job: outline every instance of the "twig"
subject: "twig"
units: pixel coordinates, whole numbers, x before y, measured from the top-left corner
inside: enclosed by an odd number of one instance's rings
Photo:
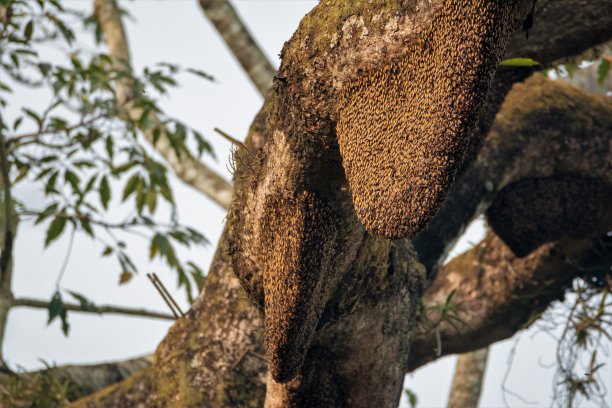
[[[216,127],[213,130],[216,132],[231,143],[235,145],[248,151],[249,150],[247,146],[242,142],[236,139],[220,129]]]
[[[232,365],[230,366],[229,371],[234,371],[239,364],[250,350],[251,349],[247,348],[242,351]]]
[[[75,234],[76,234],[76,228],[73,228],[72,231],[70,238],[68,249],[63,263],[59,274],[56,281],[56,288],[59,289],[59,286],[62,279],[67,268],[67,267],[73,247]]]
[[[170,293],[166,288],[159,278],[156,273],[153,273],[152,275],[158,285],[172,303],[175,308],[181,316],[184,316],[184,314]]]
[[[163,299],[177,320],[180,317],[178,313],[174,308],[162,289],[158,286],[156,281],[152,274],[147,274],[147,276],[151,282]]]
[[[86,308],[78,304],[64,303],[64,308],[69,311],[96,314],[119,314],[123,315],[147,317],[160,319],[173,320],[173,316],[166,313],[151,311],[143,309],[139,309],[126,307],[107,305],[97,306],[94,308]],[[47,309],[49,302],[41,300],[28,298],[17,298],[12,303],[12,307],[29,307],[34,308]]]
[[[7,145],[11,146],[10,145],[23,139],[29,138],[33,138],[35,141],[42,136],[46,135],[50,135],[62,132],[68,133],[72,131],[81,127],[86,126],[93,123],[98,120],[109,116],[106,114],[101,114],[92,117],[87,120],[81,121],[71,126],[61,129],[46,129],[24,134],[14,136],[7,140]],[[19,145],[24,145],[33,142],[31,141],[22,143]]]

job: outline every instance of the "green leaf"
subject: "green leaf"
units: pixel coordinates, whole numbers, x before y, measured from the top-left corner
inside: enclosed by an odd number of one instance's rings
[[[100,200],[103,206],[106,210],[108,209],[108,205],[111,197],[111,193],[107,178],[106,176],[103,176],[101,180],[99,190]]]
[[[46,63],[41,63],[37,65],[41,73],[44,77],[46,77],[50,71],[52,67],[50,64]]]
[[[42,127],[42,124],[43,120],[37,113],[30,109],[26,108],[22,108],[22,110],[25,114],[36,122],[39,127]]]
[[[27,166],[25,166],[21,168],[16,178],[14,179],[13,184],[17,184],[18,183],[24,178],[27,176],[28,172],[31,169]]]
[[[23,118],[24,117],[20,116],[14,121],[13,127],[13,131],[17,131],[21,124],[23,120]]]
[[[110,138],[110,136],[106,138],[105,144],[105,148],[108,156],[111,162],[113,162],[112,161],[114,157],[114,143],[111,136]]]
[[[84,296],[83,295],[73,291],[68,291],[68,292],[74,299],[78,301],[83,310],[88,311],[100,313],[96,305]]]
[[[408,399],[409,404],[411,408],[416,408],[418,400],[417,395],[411,390],[406,388],[404,391]]]
[[[153,134],[152,132],[153,140],[153,146],[157,146],[156,145],[161,135],[161,131],[159,127],[160,126],[153,128]]]
[[[45,247],[47,247],[61,235],[65,228],[66,222],[66,218],[60,217],[55,217],[51,223],[47,231],[45,242]]]
[[[49,324],[58,317],[61,319],[62,325],[62,330],[65,336],[67,336],[69,331],[69,324],[67,318],[67,311],[64,304],[60,292],[56,291],[53,296],[48,306],[48,320],[47,324]]]
[[[65,181],[70,184],[73,190],[73,191],[78,192],[79,190],[79,183],[80,181],[77,175],[73,172],[69,170],[66,170],[64,176]]]
[[[500,66],[505,67],[531,67],[540,65],[540,63],[530,58],[510,58],[508,59],[502,60],[499,64]]]
[[[95,238],[95,235],[90,222],[89,222],[85,220],[81,220],[80,222],[83,229],[90,237]]]
[[[146,195],[146,204],[149,209],[150,213],[152,214],[155,212],[157,204],[157,193],[154,188],[150,188],[152,189],[149,189]]]
[[[126,201],[129,197],[135,190],[139,182],[140,178],[141,177],[137,174],[133,174],[128,180],[124,188],[122,199],[122,201]]]
[[[212,81],[216,80],[215,79],[212,75],[208,74],[203,71],[191,68],[187,68],[186,71],[202,78]]]
[[[139,214],[142,213],[145,203],[147,192],[148,189],[144,180],[140,179],[138,186],[136,190],[136,204],[137,210]]]
[[[48,324],[50,324],[53,320],[59,316],[64,308],[63,302],[60,293],[56,291],[48,305]]]
[[[31,39],[33,32],[34,25],[32,20],[30,20],[26,25],[25,29],[24,30],[24,36],[26,40],[27,41],[29,41]]]
[[[598,81],[599,85],[603,87],[608,76],[610,72],[611,67],[611,63],[607,60],[603,58],[598,67]]]
[[[55,192],[57,191],[55,187],[57,178],[59,174],[59,172],[55,171],[49,178],[45,186],[45,192],[46,194],[50,194],[51,192]]]

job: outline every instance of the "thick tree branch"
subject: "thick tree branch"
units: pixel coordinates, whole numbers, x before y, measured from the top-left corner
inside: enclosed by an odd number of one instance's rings
[[[261,95],[265,97],[267,93],[271,88],[275,70],[271,63],[251,35],[231,4],[228,0],[199,0],[199,3],[205,14],[212,23]]]
[[[5,332],[12,299],[11,288],[12,284],[13,268],[14,242],[17,229],[17,218],[14,214],[10,175],[10,164],[8,160],[7,145],[5,137],[0,129],[0,368],[5,368],[6,364],[2,352],[3,348]]]
[[[57,366],[29,372],[13,374],[6,374],[0,373],[0,399],[7,400],[30,407],[32,400],[20,401],[15,401],[15,396],[11,394],[11,390],[15,388],[15,383],[19,384],[19,388],[23,390],[31,388],[34,392],[38,384],[46,382],[61,384],[67,391],[66,397],[70,400],[74,400],[92,393],[107,386],[121,381],[130,377],[151,365],[152,356],[146,356],[127,360],[93,365],[73,365]],[[23,392],[24,396],[28,396],[28,392]]]
[[[232,186],[225,179],[186,152],[181,157],[177,156],[168,139],[165,135],[167,131],[155,113],[149,113],[148,127],[141,129],[146,138],[162,155],[178,177],[185,182],[201,192],[223,208],[228,209],[231,202]],[[110,56],[124,68],[131,69],[131,59],[126,35],[117,5],[115,0],[95,0],[95,14],[103,31]],[[116,82],[116,90],[117,98],[124,106],[130,118],[137,121],[142,116],[142,109],[129,104],[131,89],[129,81],[124,80]],[[161,136],[157,142],[153,144],[154,136],[154,129],[161,129]]]
[[[413,339],[407,370],[411,371],[444,355],[469,352],[510,337],[535,321],[552,301],[561,300],[574,279],[586,274],[582,266],[600,244],[600,240],[565,240],[544,245],[525,258],[518,258],[494,233],[490,232],[480,244],[456,258],[440,269],[435,280],[422,299],[424,305],[443,304],[453,290],[452,302],[464,311],[459,316],[463,323],[444,321],[434,330],[419,334]],[[442,350],[437,350],[437,336],[441,338]],[[612,263],[611,254],[606,254]]]

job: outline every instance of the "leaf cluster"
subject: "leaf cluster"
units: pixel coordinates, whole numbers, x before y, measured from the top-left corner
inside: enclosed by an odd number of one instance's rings
[[[139,74],[102,52],[90,51],[80,44],[72,28],[80,25],[99,42],[103,37],[94,17],[67,9],[57,0],[0,0],[0,131],[9,156],[8,168],[13,188],[23,182],[35,185],[44,197],[40,205],[15,202],[18,218],[46,228],[45,247],[52,245],[68,233],[82,234],[101,243],[104,248],[102,256],[114,256],[119,267],[119,283],[127,283],[138,271],[122,235],[134,234],[150,242],[150,259],[158,258],[177,273],[179,286],[183,287],[191,302],[194,289],[201,286],[205,273],[193,262],[184,260],[176,254],[176,246],[206,245],[208,241],[201,233],[179,222],[167,167],[146,142],[144,134],[152,134],[153,143],[168,142],[179,159],[191,155],[214,154],[210,145],[201,133],[165,113],[158,101],[178,84],[176,77],[184,71],[212,81],[211,76],[199,70],[182,68],[175,64],[162,63],[145,69]],[[6,113],[12,93],[24,87],[32,88],[50,96],[43,110],[24,105],[10,120]],[[65,334],[69,328],[58,281],[58,287],[49,304],[49,322],[60,319]],[[64,57],[60,64],[44,58],[45,46],[64,49]],[[127,216],[112,221],[111,208],[132,208]],[[67,292],[82,304],[93,305],[84,296]],[[118,97],[118,88],[129,84],[129,94]],[[167,221],[159,221],[162,213],[169,214]]]

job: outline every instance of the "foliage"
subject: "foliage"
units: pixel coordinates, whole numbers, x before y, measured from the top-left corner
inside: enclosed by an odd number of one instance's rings
[[[540,63],[530,58],[508,58],[510,59],[505,59],[500,62],[499,65],[501,67],[532,67],[540,65]]]
[[[135,234],[149,241],[151,259],[160,259],[177,273],[179,285],[184,287],[191,301],[194,286],[201,286],[204,272],[194,263],[183,260],[176,253],[175,247],[207,244],[206,238],[199,231],[179,223],[167,170],[144,141],[143,132],[152,132],[154,143],[166,138],[178,158],[193,154],[212,154],[211,147],[199,132],[165,114],[158,105],[158,100],[177,84],[176,75],[188,72],[208,79],[212,78],[201,71],[182,68],[174,64],[161,63],[138,74],[100,51],[91,51],[79,44],[71,27],[80,25],[100,43],[101,32],[94,18],[66,8],[57,0],[0,0],[0,138],[8,153],[8,169],[13,189],[18,183],[34,183],[44,194],[44,203],[36,209],[17,201],[15,206],[19,219],[46,226],[45,247],[52,246],[62,235],[70,235],[72,244],[75,234],[87,235],[104,246],[102,256],[115,258],[119,266],[119,283],[126,283],[138,271],[120,234],[125,233]],[[50,99],[43,110],[26,105],[10,120],[6,113],[11,92],[24,87],[39,90],[42,95],[48,94]],[[49,307],[49,322],[59,317],[65,334],[69,328],[60,285],[62,270]],[[109,209],[122,203],[133,208],[124,219],[110,220]],[[51,48],[63,50],[64,61],[58,65],[45,58]],[[129,95],[117,96],[117,82],[130,85]],[[94,307],[84,296],[69,292],[79,303]],[[113,185],[123,183],[122,191],[114,191]],[[164,222],[157,221],[164,212],[169,214]],[[152,113],[161,118],[159,122],[151,120]]]
[[[607,351],[603,348],[606,340],[611,341],[610,333],[612,328],[610,295],[612,287],[594,288],[582,281],[577,281],[574,287],[575,301],[569,312],[569,317],[565,326],[557,347],[557,370],[555,382],[555,399],[560,407],[575,407],[580,399],[584,399],[601,402],[605,400],[607,382],[600,376],[600,371],[606,364]]]
[[[74,385],[67,380],[60,378],[56,373],[53,367],[46,364],[46,368],[33,374],[27,375],[13,374],[0,376],[0,401],[2,401],[2,406],[18,408],[35,407],[48,408],[61,406],[65,406],[69,400],[73,399],[80,394]]]
[[[439,330],[439,327],[442,322],[445,322],[458,331],[458,325],[467,324],[458,316],[466,311],[460,305],[452,302],[455,292],[453,289],[449,294],[443,304],[437,304],[425,306],[421,299],[419,300],[416,318],[416,329],[417,333],[423,335],[435,330],[437,344],[436,349],[437,356],[441,356],[442,352],[442,343]]]

